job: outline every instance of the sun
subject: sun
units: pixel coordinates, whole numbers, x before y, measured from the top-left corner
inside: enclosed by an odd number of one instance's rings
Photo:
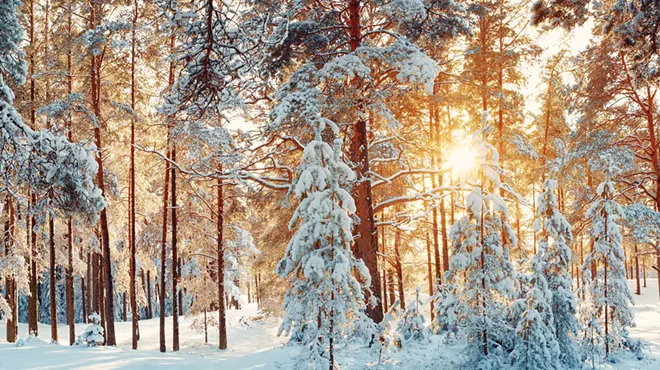
[[[452,170],[455,174],[464,174],[468,173],[472,171],[476,168],[476,161],[477,154],[474,149],[468,146],[459,146],[450,151],[448,155],[445,167]]]

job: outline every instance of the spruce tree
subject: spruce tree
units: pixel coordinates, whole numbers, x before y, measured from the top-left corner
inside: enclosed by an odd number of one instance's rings
[[[559,357],[563,365],[568,368],[577,368],[581,362],[577,347],[573,337],[577,334],[579,327],[576,316],[577,305],[572,289],[572,278],[569,270],[572,257],[570,244],[573,240],[571,226],[559,210],[557,199],[554,193],[558,187],[557,181],[552,177],[543,183],[543,191],[538,198],[537,218],[534,225],[536,231],[541,231],[538,247],[542,260],[540,265],[552,296],[551,301],[552,315],[554,323],[553,331],[559,345]]]
[[[612,158],[608,158],[604,171],[606,179],[596,188],[599,199],[592,204],[587,213],[592,222],[591,231],[594,242],[593,250],[586,256],[582,269],[585,277],[583,293],[584,298],[581,309],[585,323],[585,347],[588,351],[587,355],[592,357],[604,350],[605,357],[613,360],[612,354],[631,344],[627,329],[634,325],[634,317],[628,306],[634,301],[627,285],[624,263],[625,258],[622,246],[623,239],[619,224],[624,216],[622,207],[617,203],[614,178],[620,170]],[[592,276],[592,264],[596,265],[596,275]]]
[[[512,345],[514,328],[507,319],[508,302],[515,296],[517,285],[508,251],[517,244],[516,237],[508,223],[508,211],[506,203],[500,196],[500,189],[511,189],[500,182],[497,150],[485,140],[486,128],[482,132],[473,133],[473,144],[476,150],[477,176],[467,176],[464,186],[469,193],[465,199],[466,214],[453,225],[451,230],[452,248],[449,270],[445,275],[445,289],[436,296],[439,310],[436,316],[436,326],[442,329],[461,329],[467,337],[470,354],[469,361],[475,368],[493,368],[502,367],[507,361],[508,352]],[[483,123],[486,116],[484,111]]]
[[[341,152],[342,142],[335,138],[338,133],[338,126],[326,121],[320,121],[313,125],[314,138],[305,147],[294,190],[301,200],[290,222],[290,227],[296,227],[296,231],[277,267],[277,273],[282,277],[293,277],[293,285],[287,292],[284,305],[285,316],[278,333],[293,334],[304,346],[295,365],[299,369],[331,369],[335,366],[334,353],[335,346],[345,341],[348,336],[360,331],[362,324],[366,322],[363,286],[357,277],[369,284],[369,274],[363,262],[355,257],[350,249],[353,242],[351,215],[355,213],[355,205],[350,193],[343,188],[347,182],[354,179],[354,173],[343,160]]]

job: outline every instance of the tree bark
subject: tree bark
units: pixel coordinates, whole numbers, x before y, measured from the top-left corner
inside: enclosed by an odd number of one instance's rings
[[[638,246],[635,242],[634,246],[635,258],[635,270],[636,290],[636,295],[641,295],[640,277],[639,264]]]
[[[107,212],[107,206],[100,211],[100,224],[103,249],[103,277],[105,292],[104,313],[105,311],[106,328],[105,333],[106,345],[111,346],[116,346],[116,341],[114,319],[114,299],[110,249],[109,230]],[[96,55],[91,55],[91,97],[93,112],[97,120],[94,130],[94,134],[96,146],[99,152],[96,157],[98,166],[97,179],[97,185],[105,199],[104,172],[103,161],[102,156],[103,150],[101,130],[101,116],[100,95],[101,91],[100,70],[101,58]],[[90,30],[94,30],[96,27],[98,12],[96,0],[92,0],[90,8]]]
[[[67,236],[68,258],[68,263],[66,271],[66,296],[67,318],[67,323],[69,327],[69,341],[72,346],[75,342],[75,295],[73,269],[73,252],[72,217],[67,218]],[[72,95],[72,49],[70,44],[67,50],[67,93]],[[70,2],[67,14],[67,34],[70,39],[72,36],[72,5]],[[67,119],[68,137],[69,141],[72,141],[72,120],[70,112]],[[82,288],[83,302],[82,306],[84,316],[85,307],[84,296],[84,279],[82,279]]]
[[[395,233],[395,242],[394,244],[395,248],[396,268],[398,287],[398,291],[401,308],[403,310],[405,310],[405,298],[403,277],[401,256],[400,249],[400,234],[401,232],[398,226]]]
[[[367,305],[366,313],[375,323],[380,323],[383,318],[383,312],[380,294],[381,283],[378,266],[377,247],[377,242],[375,238],[375,225],[374,221],[368,149],[368,133],[367,122],[363,119],[359,118],[355,125],[352,141],[354,161],[357,165],[356,174],[358,181],[355,188],[354,197],[356,205],[356,214],[360,220],[357,229],[356,247],[357,257],[363,260],[371,277],[371,284],[365,295]],[[355,51],[361,43],[361,34],[360,13],[361,7],[360,0],[348,0],[348,22],[350,51]],[[357,78],[352,81],[353,85],[358,86],[360,82]],[[356,109],[361,110],[361,103],[357,102]],[[372,306],[372,297],[376,299]]]
[[[139,323],[139,315],[136,298],[136,287],[135,283],[136,277],[136,260],[135,209],[135,119],[131,118],[131,129],[130,162],[129,207],[130,211],[129,216],[130,229],[129,233],[130,253],[130,304],[132,319],[132,349],[138,349]],[[135,103],[136,83],[135,72],[136,40],[136,32],[138,13],[138,2],[135,0],[134,5],[131,35],[131,109],[135,112]]]
[[[72,225],[72,221],[70,217],[67,222],[67,233],[68,255],[68,263],[66,271],[66,299],[67,319],[67,323],[69,327],[69,341],[71,346],[75,341],[75,306],[73,266],[73,248]],[[84,309],[84,303],[83,305],[83,311]]]
[[[152,300],[151,285],[151,281],[150,270],[147,270],[146,284],[147,302],[148,300],[147,311],[147,319],[152,319],[153,317]]]
[[[171,170],[170,180],[171,180],[171,224],[172,228],[171,233],[171,255],[172,253],[171,261],[172,295],[172,306],[173,328],[173,351],[179,351],[179,328],[178,317],[179,315],[177,295],[178,297],[178,277],[177,268],[178,264],[177,235],[177,224],[176,181],[176,166],[170,166]],[[176,163],[176,145],[172,143],[171,153],[172,161]]]
[[[51,340],[54,342],[58,342],[58,329],[57,310],[56,273],[55,249],[54,220],[52,215],[49,215],[48,225],[49,223],[49,269],[50,267],[49,276],[50,304],[51,328]]]
[[[32,333],[38,337],[38,302],[36,261],[37,257],[35,223],[36,225],[34,214],[32,214],[27,225],[29,244],[31,248],[29,256],[29,279],[28,318],[28,334]],[[30,120],[32,129],[36,131],[36,83],[34,79],[35,69],[35,53],[36,45],[34,35],[35,26],[34,11],[34,0],[30,0],[29,7],[29,21],[30,25],[29,38],[29,63],[30,89]],[[28,211],[33,212],[32,208],[36,203],[36,196],[28,189],[28,197],[31,201],[28,205]]]
[[[226,315],[224,283],[224,261],[223,238],[224,207],[223,188],[223,180],[219,178],[217,180],[217,195],[218,199],[217,210],[217,264],[218,272],[217,276],[218,280],[218,309],[219,319],[218,323],[219,327],[219,349],[227,349],[227,343],[226,320]],[[222,166],[218,171],[222,172]]]
[[[18,334],[18,302],[16,282],[15,276],[11,275],[6,275],[6,283],[5,298],[10,308],[12,317],[6,321],[6,336],[7,342],[12,343],[16,342]],[[8,216],[5,222],[4,239],[5,255],[14,254],[13,248],[14,246],[15,219],[15,212],[12,199],[8,196],[7,203],[7,208]]]
[[[432,264],[430,236],[427,231],[426,236],[427,258],[427,272],[429,288],[429,297],[433,297],[434,293],[433,274]],[[432,298],[430,301],[430,308],[431,322],[433,322],[435,316],[434,301]]]
[[[160,297],[159,301],[160,313],[160,352],[166,352],[165,325],[165,310],[166,288],[166,263],[167,255],[166,250],[168,210],[169,181],[170,171],[170,162],[166,161],[165,175],[163,195],[163,211],[162,230],[161,253],[161,264],[159,292]],[[168,88],[171,90],[174,83],[174,70],[175,68],[174,61],[170,61],[169,66]],[[167,142],[169,148],[170,142],[171,117],[168,117],[168,121]],[[174,34],[170,38],[170,53],[174,52]],[[168,149],[166,158],[169,160],[171,155],[170,150]]]

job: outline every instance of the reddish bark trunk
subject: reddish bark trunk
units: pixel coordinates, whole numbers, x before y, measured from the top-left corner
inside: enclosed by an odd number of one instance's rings
[[[218,199],[217,210],[217,241],[218,293],[218,297],[219,333],[219,349],[227,349],[226,312],[225,301],[223,298],[225,294],[224,287],[224,261],[223,238],[224,207],[223,188],[223,183],[222,179],[218,178],[217,183],[217,195]],[[222,172],[222,167],[220,167],[220,172]]]

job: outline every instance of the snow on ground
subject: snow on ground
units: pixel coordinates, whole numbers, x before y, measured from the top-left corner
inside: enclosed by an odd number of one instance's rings
[[[159,318],[140,321],[141,338],[138,351],[131,351],[130,322],[116,322],[118,346],[113,348],[100,347],[94,348],[70,347],[66,345],[52,344],[37,338],[20,347],[5,341],[6,327],[0,323],[0,369],[153,369],[157,368],[247,370],[292,369],[292,359],[299,350],[294,346],[285,346],[286,338],[277,337],[278,319],[261,319],[255,304],[250,304],[239,310],[227,311],[229,349],[222,351],[217,349],[217,330],[209,327],[209,343],[204,345],[204,335],[189,328],[190,320],[180,317],[180,352],[159,353]],[[596,364],[601,369],[660,370],[660,308],[656,279],[649,279],[647,288],[643,288],[641,296],[635,296],[635,311],[637,327],[631,329],[631,336],[643,340],[648,359],[638,361],[627,355],[622,356],[622,361],[616,364]],[[462,346],[447,344],[438,336],[434,336],[431,344],[418,346],[390,354],[396,370],[442,369],[460,369]],[[357,344],[339,353],[339,364],[343,370],[360,370],[366,367],[378,368],[378,349],[368,349]],[[60,324],[59,333],[62,343],[68,343],[68,327]],[[166,319],[168,352],[171,348],[171,317]],[[50,337],[50,326],[40,325],[41,338]],[[20,338],[26,338],[27,324],[19,324]],[[76,333],[81,334],[86,325],[77,324]],[[632,291],[634,291],[634,281],[629,281]]]

